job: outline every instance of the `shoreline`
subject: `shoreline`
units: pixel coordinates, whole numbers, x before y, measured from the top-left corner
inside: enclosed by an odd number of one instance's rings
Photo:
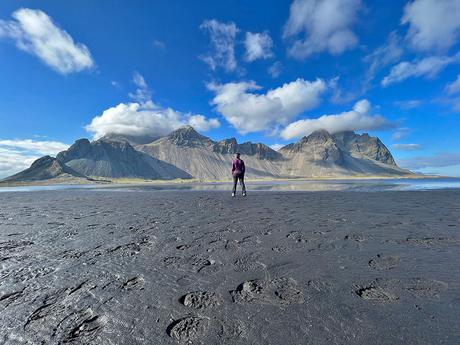
[[[171,185],[188,184],[192,185],[207,184],[232,183],[232,179],[224,180],[210,180],[188,179],[162,180],[150,180],[131,178],[117,178],[104,180],[100,178],[93,178],[93,180],[58,180],[54,181],[48,180],[41,181],[13,182],[0,182],[0,188],[5,187],[22,187],[45,186],[57,186],[61,185],[78,186],[92,186],[97,185],[101,186],[136,185],[142,186],[157,185]],[[339,181],[380,180],[415,180],[430,179],[434,180],[443,179],[459,179],[459,177],[455,177],[431,175],[417,175],[394,176],[370,176],[366,175],[356,176],[328,177],[296,178],[255,178],[257,179],[245,178],[246,182],[254,183],[263,182],[267,183],[274,182],[304,182],[327,181]]]

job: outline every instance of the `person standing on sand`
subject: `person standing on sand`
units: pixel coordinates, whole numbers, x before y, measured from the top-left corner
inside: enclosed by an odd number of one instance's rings
[[[239,180],[242,188],[242,195],[246,197],[246,189],[244,181],[245,168],[245,164],[244,162],[240,157],[240,153],[236,153],[236,157],[232,162],[232,168],[233,184],[232,197],[235,197],[237,185],[238,180]]]

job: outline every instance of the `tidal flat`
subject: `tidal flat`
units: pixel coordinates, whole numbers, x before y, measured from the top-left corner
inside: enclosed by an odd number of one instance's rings
[[[312,344],[459,344],[460,337],[460,190],[361,192],[326,191],[308,192],[257,191],[231,198],[228,192],[218,191],[105,190],[73,189],[0,194],[0,344],[12,344]]]

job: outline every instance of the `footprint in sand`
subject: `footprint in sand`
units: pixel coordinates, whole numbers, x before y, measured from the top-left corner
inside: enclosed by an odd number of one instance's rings
[[[234,268],[235,271],[240,272],[259,269],[263,265],[258,261],[260,258],[260,256],[254,253],[251,253],[247,255],[236,259],[233,264]]]
[[[366,240],[366,238],[363,234],[353,233],[344,236],[344,240],[350,240],[358,242],[362,242]]]
[[[293,240],[298,243],[307,243],[308,241],[305,235],[297,231],[291,231],[286,237]]]
[[[220,305],[220,300],[218,296],[214,292],[202,291],[194,291],[196,292],[191,292],[181,297],[180,301],[184,306],[196,309],[200,309],[211,308]]]
[[[202,267],[203,266],[209,266],[214,264],[215,262],[216,261],[212,259],[211,260],[209,256],[201,254],[196,254],[191,256],[190,256],[188,260],[189,264],[196,266]]]
[[[332,292],[334,288],[333,284],[326,281],[320,280],[308,280],[307,285],[308,289],[314,292],[322,294],[330,293]]]
[[[223,320],[219,320],[218,323],[219,327],[217,331],[218,336],[223,339],[227,341],[235,341],[236,339],[247,338],[247,326],[240,320],[233,318],[224,318]]]
[[[167,334],[174,339],[178,341],[185,342],[191,342],[205,335],[209,327],[209,319],[201,317],[195,316],[186,316],[186,317],[176,320],[169,325],[167,329]]]
[[[259,279],[247,281],[241,284],[234,290],[230,292],[234,302],[242,302],[264,304],[270,304],[280,306],[285,306],[304,303],[304,297],[302,291],[297,288],[297,282],[291,278],[276,278],[271,280],[259,280]]]
[[[69,319],[73,319],[73,327],[71,327],[69,332],[65,336],[62,342],[65,343],[71,342],[82,343],[89,343],[97,339],[98,334],[100,333],[103,327],[107,324],[108,320],[105,315],[95,315],[91,308],[89,308],[86,310],[78,312]]]
[[[34,242],[30,241],[22,241],[11,240],[4,242],[0,242],[0,249],[3,253],[18,252],[24,250],[25,248],[34,244]]]
[[[439,299],[440,294],[448,288],[448,284],[440,281],[421,278],[397,279],[385,279],[377,278],[375,281],[365,286],[357,286],[355,293],[359,296],[365,299],[371,299],[385,301],[391,301],[396,299],[405,298],[403,299],[414,297],[418,298]]]
[[[412,278],[402,283],[402,287],[411,294],[416,297],[423,298],[438,298],[441,293],[447,289],[448,285],[446,283],[439,281],[420,278]]]
[[[175,267],[179,267],[182,260],[182,258],[181,257],[171,256],[169,257],[164,257],[162,260],[163,265],[166,267],[172,266]]]
[[[136,289],[143,290],[144,280],[142,277],[136,277],[138,276],[134,277],[125,281],[121,287],[124,290],[129,290]]]
[[[368,262],[369,267],[380,270],[390,270],[398,266],[400,258],[397,256],[382,256],[381,254],[377,254],[376,258],[372,259]]]
[[[356,286],[354,291],[356,295],[363,299],[367,300],[371,300],[383,303],[386,302],[391,302],[399,299],[398,297],[384,290],[382,287],[371,284],[364,286]]]
[[[271,250],[278,253],[286,253],[290,251],[291,251],[291,249],[282,245],[278,245],[273,247],[272,246]]]
[[[196,272],[206,276],[213,275],[217,273],[222,269],[222,265],[214,260],[210,259],[203,262],[203,265]]]
[[[42,277],[47,275],[56,271],[56,269],[52,267],[48,267],[43,267],[34,268],[26,267],[22,267],[18,269],[13,270],[10,272],[5,272],[4,277],[9,275],[13,275],[11,281],[16,284],[22,283]]]
[[[176,249],[181,250],[186,250],[191,248],[193,246],[188,244],[182,244],[184,245],[180,245],[176,246]]]
[[[407,243],[418,246],[431,247],[435,246],[452,244],[456,244],[460,243],[460,239],[456,238],[438,237],[427,237],[417,238],[409,237],[405,239]]]

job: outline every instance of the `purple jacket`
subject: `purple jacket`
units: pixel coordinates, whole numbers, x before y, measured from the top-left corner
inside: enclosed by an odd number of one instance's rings
[[[232,162],[232,175],[234,176],[242,174],[246,173],[245,172],[245,165],[243,160],[241,159],[234,159]]]

